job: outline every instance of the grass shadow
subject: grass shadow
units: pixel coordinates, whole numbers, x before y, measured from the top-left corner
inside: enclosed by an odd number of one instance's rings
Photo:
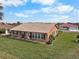
[[[77,40],[72,40],[73,43],[79,43],[79,39],[75,39]]]

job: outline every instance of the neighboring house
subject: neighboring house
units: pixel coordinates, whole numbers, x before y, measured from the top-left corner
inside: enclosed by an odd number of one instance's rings
[[[59,27],[61,31],[70,31],[75,32],[79,32],[79,25],[78,24],[70,23],[64,23],[59,26]]]
[[[49,23],[25,23],[27,24],[22,24],[11,29],[11,36],[16,37],[18,39],[30,40],[37,41],[48,42],[52,41],[52,39],[56,36],[58,32],[56,27],[55,24]]]
[[[17,25],[5,23],[0,23],[0,30],[5,30],[5,33],[2,33],[7,35],[10,34],[10,29],[16,26]]]

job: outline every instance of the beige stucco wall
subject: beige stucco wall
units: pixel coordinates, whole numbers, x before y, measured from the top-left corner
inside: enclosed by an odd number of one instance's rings
[[[47,37],[46,42],[50,41],[49,40],[50,35],[53,35],[55,37],[58,33],[58,29],[55,27],[53,28],[47,33]]]

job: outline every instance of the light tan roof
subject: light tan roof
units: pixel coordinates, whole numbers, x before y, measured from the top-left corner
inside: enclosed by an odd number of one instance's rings
[[[55,28],[56,30],[55,24],[49,23],[25,23],[27,24],[22,24],[11,29],[11,30],[22,31],[35,32],[47,33],[53,28]]]

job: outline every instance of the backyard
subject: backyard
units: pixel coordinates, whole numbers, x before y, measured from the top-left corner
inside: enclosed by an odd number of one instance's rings
[[[18,40],[7,37],[0,37],[0,59],[79,59],[79,43],[75,42],[75,41],[77,38],[76,37],[79,33],[63,32],[64,33],[60,33],[58,37],[57,36],[56,41],[55,39],[51,45],[50,45],[39,43],[35,43],[27,41]]]

